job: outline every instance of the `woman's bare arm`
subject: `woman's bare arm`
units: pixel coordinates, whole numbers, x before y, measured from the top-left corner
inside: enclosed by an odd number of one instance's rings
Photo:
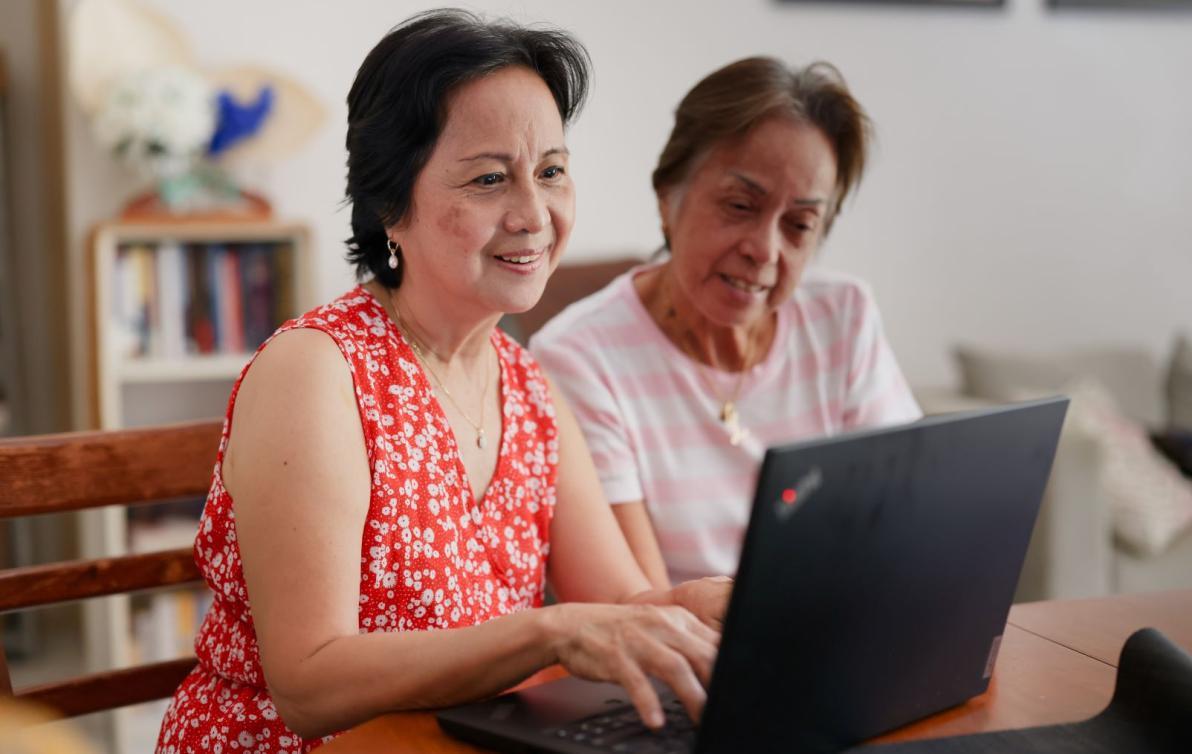
[[[243,382],[237,400],[224,471],[225,483],[234,501],[236,532],[267,684],[284,722],[299,735],[313,737],[341,730],[389,710],[440,706],[493,694],[556,661],[583,677],[616,680],[646,673],[678,679],[677,655],[685,668],[695,663],[704,677],[709,671],[716,634],[683,615],[650,606],[566,605],[526,611],[467,628],[442,631],[358,633],[358,611],[361,543],[370,494],[370,471],[350,371],[330,337],[311,329],[282,333],[262,352]],[[639,572],[632,589],[644,586]]]
[[[562,600],[678,607],[684,613],[716,629],[713,636],[716,643],[733,582],[728,578],[703,579],[665,588],[656,588],[643,572],[604,497],[581,431],[563,396],[551,385],[559,433],[558,502],[551,530],[552,551],[549,574],[553,588]],[[669,684],[695,718],[699,716],[705,697],[702,686],[708,682],[715,653],[681,656],[661,647],[647,671]],[[649,684],[632,673],[613,679],[625,686],[638,707],[647,718],[657,707],[657,698]]]
[[[613,504],[612,512],[637,562],[654,589],[665,590],[670,588],[671,584],[651,520],[643,501]]]

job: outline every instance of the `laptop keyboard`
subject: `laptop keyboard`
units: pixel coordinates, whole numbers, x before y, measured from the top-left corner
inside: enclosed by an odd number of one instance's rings
[[[543,733],[554,739],[585,745],[595,750],[614,752],[618,754],[686,754],[694,749],[696,728],[677,698],[663,702],[663,709],[666,719],[665,727],[656,732],[645,726],[635,708],[629,705],[621,706],[575,722],[563,727],[547,729]]]

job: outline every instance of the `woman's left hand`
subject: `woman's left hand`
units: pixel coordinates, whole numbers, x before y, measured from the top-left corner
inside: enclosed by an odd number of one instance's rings
[[[683,607],[696,616],[703,623],[719,632],[723,630],[723,624],[734,582],[732,578],[727,576],[713,576],[680,583],[671,590],[671,596],[674,603]]]

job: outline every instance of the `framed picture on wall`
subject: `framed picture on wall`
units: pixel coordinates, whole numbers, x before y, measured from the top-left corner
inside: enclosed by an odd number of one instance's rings
[[[1099,8],[1127,10],[1143,9],[1150,10],[1166,9],[1171,10],[1192,10],[1192,0],[1048,0],[1048,4],[1054,8]]]
[[[930,6],[962,6],[985,7],[997,7],[1005,5],[1005,0],[780,0],[778,2],[804,4],[841,4],[864,5],[907,5]]]

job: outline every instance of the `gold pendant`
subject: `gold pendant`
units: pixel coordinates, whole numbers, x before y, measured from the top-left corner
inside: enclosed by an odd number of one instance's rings
[[[729,433],[729,441],[732,446],[738,446],[744,437],[744,433],[740,426],[739,417],[733,401],[725,401],[722,407],[720,418]]]
[[[731,399],[723,403],[720,415],[720,421],[727,426],[736,424],[737,420],[737,413],[734,402]]]

